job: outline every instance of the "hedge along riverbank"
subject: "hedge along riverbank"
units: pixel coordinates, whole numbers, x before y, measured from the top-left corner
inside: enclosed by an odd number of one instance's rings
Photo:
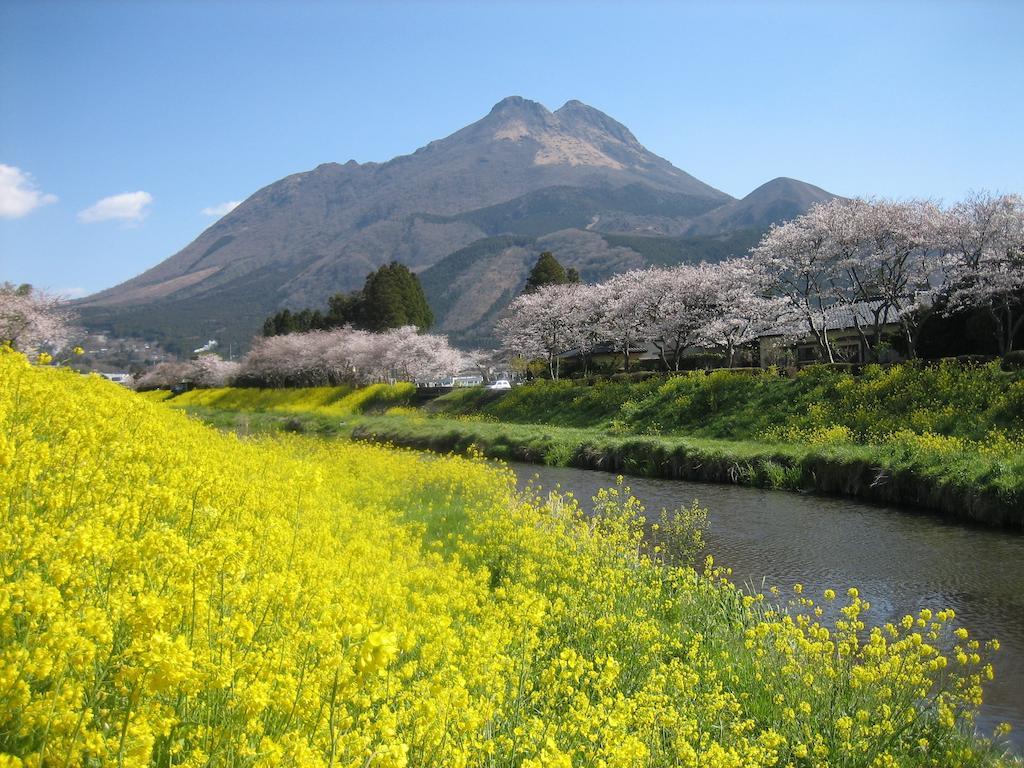
[[[848,496],[878,503],[895,504],[936,511],[954,519],[1011,528],[1024,528],[1024,495],[1019,486],[997,484],[997,478],[977,476],[977,462],[971,457],[940,460],[896,443],[883,446],[775,444],[673,436],[614,436],[587,429],[405,416],[360,417],[349,426],[352,438],[447,453],[476,449],[493,458],[611,471],[626,474],[706,482],[727,483]]]

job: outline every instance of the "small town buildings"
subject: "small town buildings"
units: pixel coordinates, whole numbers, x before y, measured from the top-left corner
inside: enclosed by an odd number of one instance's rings
[[[882,342],[890,342],[900,338],[902,333],[897,310],[880,300],[833,306],[827,309],[825,315],[826,330],[836,361],[857,364],[868,363],[872,359],[857,326],[870,338],[874,335],[877,321]],[[737,348],[734,366],[803,366],[822,361],[817,339],[798,321],[791,321],[777,326],[751,343]],[[596,345],[586,356],[586,368],[592,372],[624,371],[624,356],[620,347],[612,342]],[[661,351],[654,341],[632,343],[629,350],[630,370],[659,370],[664,368]],[[716,368],[725,366],[721,351],[688,346],[682,354],[682,368]],[[584,356],[580,349],[573,348],[560,353],[558,357],[563,374],[584,369]],[[883,349],[878,350],[878,362],[899,362],[904,356],[890,343],[883,343]],[[665,351],[668,365],[672,367],[673,349]]]
[[[901,329],[897,310],[881,301],[830,306],[825,313],[825,329],[836,361],[862,364],[870,361],[870,355],[857,326],[870,338],[875,332],[876,315],[882,341],[900,336]],[[805,365],[820,361],[821,353],[817,340],[800,321],[780,325],[758,339],[759,362],[762,368],[772,365]],[[904,357],[890,345],[880,352],[880,362],[897,362]]]
[[[99,372],[101,376],[115,383],[121,384],[125,386],[129,385],[131,381],[131,374],[124,372]]]

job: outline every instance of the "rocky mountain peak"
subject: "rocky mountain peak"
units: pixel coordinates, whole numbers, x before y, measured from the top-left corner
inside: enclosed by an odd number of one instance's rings
[[[536,136],[553,129],[555,121],[551,112],[540,103],[517,96],[509,96],[497,103],[480,123],[489,131],[493,131],[493,138],[514,140],[527,136]]]
[[[507,116],[514,115],[518,116],[529,115],[533,115],[544,117],[551,114],[549,110],[538,102],[534,101],[516,95],[512,95],[502,99],[493,106],[489,114],[492,115]]]
[[[539,166],[561,165],[594,167],[621,170],[647,164],[652,158],[627,128],[600,111],[577,100],[569,101],[554,113],[541,104],[518,96],[510,96],[497,103],[486,117],[477,124],[481,130],[475,134],[491,141],[519,143],[525,142],[536,148],[532,164]]]
[[[566,129],[579,133],[580,129],[598,131],[626,144],[638,145],[639,143],[633,134],[622,124],[597,109],[577,100],[569,100],[553,114]]]

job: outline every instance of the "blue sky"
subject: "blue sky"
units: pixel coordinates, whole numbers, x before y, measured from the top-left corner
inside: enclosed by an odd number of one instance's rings
[[[268,183],[327,161],[381,161],[410,152],[481,117],[501,98],[516,93],[554,108],[578,98],[626,124],[648,148],[712,185],[738,197],[775,176],[794,176],[839,194],[956,200],[972,190],[1024,191],[1024,2],[845,3],[442,3],[46,2],[0,2],[0,278],[76,293],[102,289],[155,265],[193,239],[216,218],[202,211],[244,198]]]

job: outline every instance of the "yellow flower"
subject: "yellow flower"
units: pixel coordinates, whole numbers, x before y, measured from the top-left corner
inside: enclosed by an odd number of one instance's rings
[[[215,431],[177,411],[178,405],[339,415],[388,390],[327,387],[298,390],[200,390],[167,403],[59,369],[34,366],[22,355],[0,352],[0,699],[5,741],[19,753],[0,757],[0,768],[67,764],[308,766],[339,765],[396,768],[425,763],[463,768],[500,763],[528,766],[755,766],[805,764],[864,765],[874,745],[886,744],[878,765],[920,765],[926,739],[928,764],[980,766],[989,752],[966,734],[991,670],[980,644],[957,631],[963,665],[947,664],[935,624],[868,630],[856,589],[838,619],[826,625],[809,597],[778,607],[762,594],[745,595],[709,557],[704,568],[668,567],[644,547],[644,507],[621,486],[599,495],[600,518],[588,518],[572,497],[520,495],[510,472],[476,458],[443,457],[345,441],[296,436],[242,439]]]

